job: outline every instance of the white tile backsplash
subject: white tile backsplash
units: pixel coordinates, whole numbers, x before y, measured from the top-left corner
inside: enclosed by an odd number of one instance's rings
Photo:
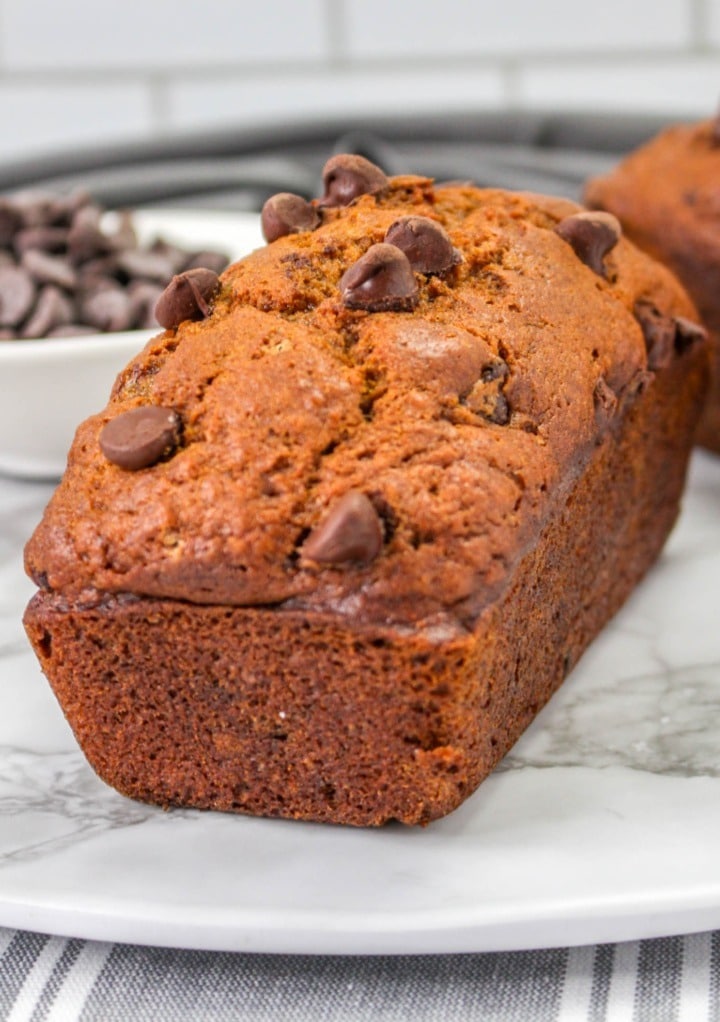
[[[139,83],[97,82],[92,85],[56,82],[49,84],[26,82],[14,84],[0,79],[0,108],[6,127],[0,152],[3,161],[64,149],[82,147],[148,136],[153,130],[153,117],[147,89]]]
[[[719,51],[716,55],[720,64],[720,0],[705,0],[707,11],[707,22],[708,30],[707,41]]]
[[[2,51],[4,67],[12,71],[82,70],[91,69],[98,71],[143,69],[147,71],[203,68],[284,61],[307,62],[329,58],[324,0],[265,0],[248,14],[248,4],[231,0],[125,0],[116,3],[99,0],[4,0],[2,19]]]
[[[7,126],[0,159],[116,139],[152,137],[195,128],[252,125],[362,113],[531,108],[590,109],[700,116],[714,112],[720,99],[720,0],[609,0],[591,6],[572,0],[492,0],[265,0],[261,5],[235,0],[127,0],[120,3],[77,0],[0,0],[0,110]]]
[[[346,0],[346,45],[349,56],[362,58],[455,55],[507,56],[539,53],[595,52],[665,49],[688,45],[691,35],[690,4],[685,0],[606,0],[592,10],[587,4],[560,0],[533,2],[529,0],[476,1],[458,0],[413,0],[412,4],[385,0]]]
[[[412,67],[404,69],[366,69],[320,70],[297,73],[248,76],[206,76],[189,81],[181,76],[172,76],[167,86],[168,123],[172,129],[212,127],[237,123],[240,117],[244,123],[257,125],[267,121],[278,123],[308,118],[329,117],[340,119],[345,115],[369,113],[396,114],[419,109],[438,114],[453,108],[496,108],[504,103],[504,85],[501,71],[492,68],[446,69],[440,72],[430,73]]]
[[[519,72],[517,84],[519,101],[523,107],[544,109],[559,107],[575,109],[637,110],[672,116],[705,117],[714,114],[720,100],[720,70],[718,57],[679,58],[669,57],[638,61],[594,61],[591,74],[586,62],[569,62],[561,66],[527,65]]]

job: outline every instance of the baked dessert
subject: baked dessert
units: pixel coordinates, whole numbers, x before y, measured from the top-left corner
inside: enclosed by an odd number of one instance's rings
[[[673,276],[622,238],[614,216],[585,212],[569,201],[450,185],[414,176],[388,177],[360,157],[340,155],[326,164],[322,199],[275,195],[262,212],[269,243],[222,273],[179,274],[157,308],[165,330],[119,375],[107,408],[79,426],[62,481],[26,549],[26,568],[39,587],[25,614],[26,631],[91,766],[123,794],[152,802],[348,824],[425,823],[458,807],[503,756],[655,559],[675,519],[707,373],[706,344],[692,304]],[[657,332],[636,311],[644,303],[656,312]]]
[[[692,298],[710,335],[713,368],[710,389],[698,433],[698,442],[720,454],[720,289],[718,282],[720,263],[720,122],[719,117],[698,123],[671,126],[631,154],[606,176],[589,181],[584,195],[589,206],[610,211],[619,218],[628,237],[674,271]]]

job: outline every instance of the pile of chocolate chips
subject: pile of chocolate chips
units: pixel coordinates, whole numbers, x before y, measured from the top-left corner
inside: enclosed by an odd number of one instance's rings
[[[154,306],[173,276],[201,266],[219,273],[230,261],[223,252],[185,250],[160,238],[145,247],[139,244],[130,213],[121,213],[113,230],[105,228],[105,210],[84,193],[54,196],[32,192],[0,197],[0,340],[62,337],[158,327]]]

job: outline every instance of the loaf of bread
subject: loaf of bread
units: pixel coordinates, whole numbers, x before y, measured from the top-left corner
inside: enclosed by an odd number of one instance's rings
[[[627,157],[609,175],[587,182],[585,197],[590,206],[610,211],[619,218],[628,237],[673,270],[693,300],[710,336],[713,370],[705,409],[698,432],[698,442],[720,454],[720,122],[719,118],[698,123],[671,126]]]
[[[174,279],[157,308],[166,328],[119,376],[107,408],[78,427],[63,479],[26,549],[26,568],[39,587],[25,614],[26,630],[78,741],[98,774],[125,795],[156,803],[359,825],[426,823],[458,807],[505,754],[658,555],[676,516],[707,375],[707,347],[692,304],[671,274],[624,240],[613,216],[586,212],[567,201],[385,174],[360,157],[336,156],[326,166],[322,199],[275,195],[262,210],[268,244],[216,276],[197,270]]]

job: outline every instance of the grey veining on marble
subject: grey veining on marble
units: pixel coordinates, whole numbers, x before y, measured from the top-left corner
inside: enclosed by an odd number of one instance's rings
[[[424,830],[391,827],[370,832],[184,811],[166,812],[125,799],[104,785],[88,767],[27,645],[19,618],[34,588],[22,572],[22,547],[50,494],[50,486],[0,479],[0,925],[32,925],[80,935],[257,950],[465,950],[618,939],[720,924],[720,884],[714,851],[720,841],[720,630],[717,611],[720,586],[720,459],[696,453],[682,515],[662,558],[490,779],[456,813]]]

